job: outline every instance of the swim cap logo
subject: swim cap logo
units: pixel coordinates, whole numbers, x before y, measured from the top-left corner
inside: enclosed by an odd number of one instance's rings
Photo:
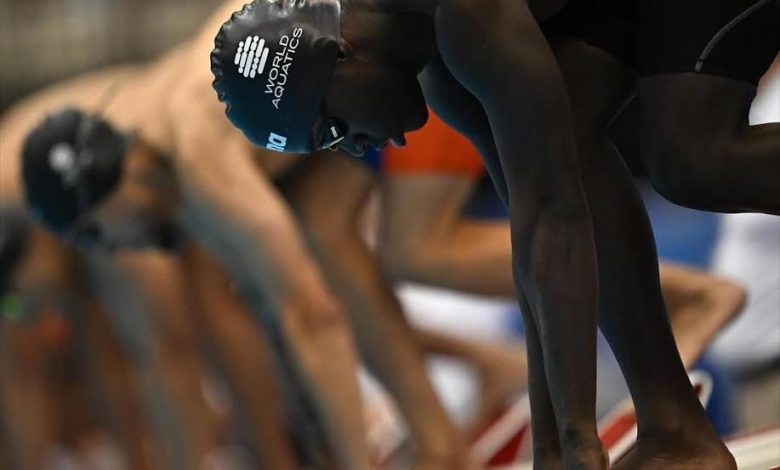
[[[275,108],[278,109],[285,93],[289,75],[290,69],[294,62],[296,51],[300,44],[300,39],[303,34],[303,28],[295,28],[291,35],[285,35],[280,38],[279,43],[280,48],[275,52],[272,62],[272,66],[269,71],[265,93],[272,95],[272,103]]]
[[[50,168],[60,176],[62,183],[65,187],[71,187],[75,186],[79,178],[80,170],[76,162],[76,155],[74,150],[70,145],[61,143],[52,148],[49,155],[49,162]]]
[[[270,133],[266,147],[270,150],[274,150],[280,152],[284,152],[287,144],[287,137],[279,135],[275,133]]]
[[[234,60],[234,64],[238,66],[238,72],[247,78],[254,78],[262,74],[265,68],[270,49],[265,46],[265,39],[260,39],[259,36],[248,36],[245,40],[240,42]]]

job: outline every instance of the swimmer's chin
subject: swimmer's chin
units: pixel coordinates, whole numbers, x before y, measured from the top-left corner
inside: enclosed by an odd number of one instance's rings
[[[352,143],[338,145],[336,149],[337,150],[344,152],[354,157],[359,158],[364,156],[368,150],[370,146],[366,144],[358,144],[351,142]]]
[[[362,157],[367,153],[370,148],[380,152],[384,151],[390,144],[398,148],[404,147],[406,143],[405,137],[402,133],[378,143],[360,143],[350,142],[345,144],[339,145],[337,149],[345,152],[355,157]]]
[[[344,152],[353,157],[359,158],[364,156],[367,151],[368,150],[364,148],[360,149],[357,149],[353,147],[339,147],[335,149],[333,150],[335,150]]]

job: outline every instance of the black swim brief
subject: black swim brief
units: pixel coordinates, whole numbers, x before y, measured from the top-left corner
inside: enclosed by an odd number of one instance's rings
[[[780,48],[780,0],[638,0],[639,19],[638,39],[640,71],[644,76],[680,72],[693,72],[721,76],[756,84],[776,57]]]
[[[562,36],[573,37],[608,53],[630,67],[636,66],[636,0],[570,0],[561,11],[541,24],[542,29],[547,36]]]

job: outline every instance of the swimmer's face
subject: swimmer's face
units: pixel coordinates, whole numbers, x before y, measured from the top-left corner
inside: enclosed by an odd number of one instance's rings
[[[362,155],[369,146],[381,148],[390,141],[399,144],[405,143],[404,134],[418,129],[424,125],[427,119],[427,107],[414,72],[385,64],[354,62],[344,64],[336,69],[331,87],[325,101],[326,111],[329,116],[344,124],[347,132],[345,139],[338,144],[339,148],[355,155]]]
[[[175,219],[175,209],[178,197],[169,170],[163,166],[153,152],[141,143],[135,143],[127,156],[122,178],[116,190],[99,204],[78,224],[72,235],[78,245],[110,249],[145,249],[149,248],[174,249],[179,239],[179,232]]]
[[[422,127],[427,119],[427,107],[417,77],[433,54],[434,46],[433,26],[429,18],[423,15],[390,13],[370,8],[355,8],[344,20],[342,26],[342,59],[337,63],[325,100],[326,113],[345,125],[347,136],[337,147],[354,154],[362,154],[368,146],[380,147],[391,141],[401,145],[404,141],[404,134]]]

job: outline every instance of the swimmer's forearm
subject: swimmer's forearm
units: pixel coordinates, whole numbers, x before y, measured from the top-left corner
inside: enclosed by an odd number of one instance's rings
[[[443,63],[433,62],[426,71],[440,83],[446,83],[444,98],[458,97],[459,107],[466,107],[470,119],[454,123],[479,149],[487,163],[501,159],[506,186],[497,188],[507,200],[509,195],[508,185],[513,185],[513,216],[517,219],[534,220],[533,212],[555,207],[556,219],[565,213],[575,213],[562,208],[585,207],[582,213],[587,213],[584,197],[580,184],[566,88],[553,57],[536,25],[529,22],[526,26],[526,37],[514,41],[518,47],[509,47],[501,59],[506,61],[504,72],[495,76],[480,76],[474,86],[479,96],[474,96],[452,77]],[[530,228],[526,226],[514,226],[516,245],[528,247],[529,240],[519,233]],[[476,113],[475,102],[481,102],[483,109]],[[588,276],[595,283],[595,266]],[[593,251],[586,242],[581,249]],[[536,55],[541,55],[541,59],[528,59]]]
[[[595,361],[598,282],[593,231],[578,164],[569,99],[565,82],[547,41],[523,2],[493,2],[503,9],[492,26],[493,37],[486,39],[487,48],[495,47],[496,51],[469,77],[475,81],[475,94],[486,110],[508,186],[516,276],[530,306],[542,340],[545,371],[565,455],[580,443],[578,439],[591,441],[595,436]]]
[[[253,319],[251,313],[230,288],[230,280],[218,264],[199,246],[192,244],[184,253],[182,257],[188,273],[189,286],[196,303],[194,312],[199,328],[203,328],[205,337],[212,343],[226,379],[236,395],[239,407],[251,429],[252,442],[262,457],[261,461],[264,467],[284,470],[296,468],[289,438],[279,426],[280,389],[273,371],[269,348],[261,327]]]
[[[333,236],[313,230],[313,237],[325,270],[335,290],[343,300],[351,318],[362,355],[368,366],[395,399],[410,428],[417,450],[428,455],[437,455],[448,452],[457,433],[455,426],[449,419],[426,374],[422,349],[414,340],[413,332],[405,319],[401,306],[388,280],[383,277],[375,256],[356,231]]]
[[[270,299],[276,304],[290,304],[300,299],[311,307],[316,303],[311,297],[323,295],[322,301],[328,300],[324,294],[312,292],[312,286],[318,285],[316,267],[304,244],[286,204],[268,179],[255,168],[251,158],[240,144],[222,153],[223,162],[205,162],[201,159],[179,161],[180,180],[185,190],[185,206],[183,218],[186,225],[241,283],[255,284],[265,292],[277,295],[277,299]]]
[[[512,273],[512,254],[509,224],[502,222],[483,222],[462,220],[447,234],[446,239],[434,239],[414,253],[414,259],[409,260],[411,266],[405,267],[409,280],[479,295],[504,297],[511,298],[517,296]]]
[[[183,218],[189,229],[238,281],[244,284],[253,297],[249,300],[255,308],[262,301],[271,302],[274,312],[263,318],[276,323],[278,338],[290,352],[303,381],[317,398],[314,404],[336,452],[347,468],[367,468],[368,459],[355,371],[357,366],[348,329],[344,323],[341,308],[327,290],[312,258],[307,251],[293,218],[279,194],[265,176],[258,173],[246,142],[226,139],[220,134],[204,141],[202,132],[182,136],[180,145],[191,150],[180,156],[177,167],[186,200]]]

